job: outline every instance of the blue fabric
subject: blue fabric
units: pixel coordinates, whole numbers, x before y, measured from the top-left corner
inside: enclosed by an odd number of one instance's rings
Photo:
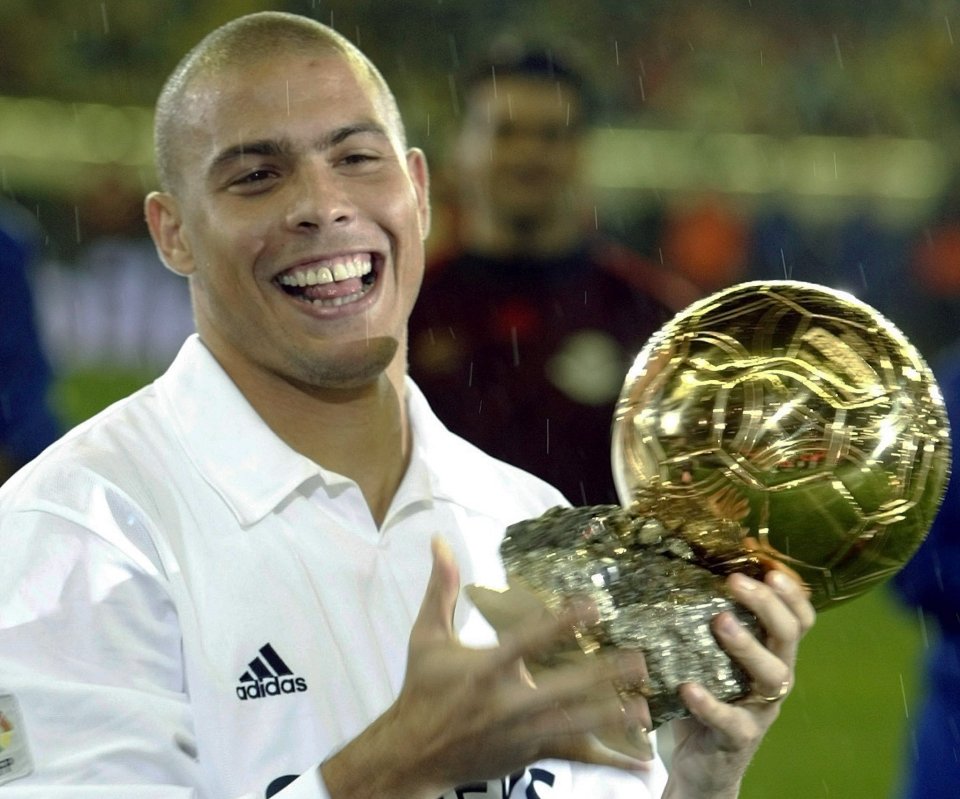
[[[60,427],[46,400],[52,377],[50,367],[42,349],[37,329],[31,292],[27,277],[27,269],[35,254],[35,242],[0,216],[0,312],[0,449],[16,466],[29,461],[60,435]]]
[[[912,734],[913,740],[907,763],[907,781],[903,796],[909,799],[954,799],[960,795],[960,351],[945,360],[938,372],[938,378],[945,397],[953,434],[952,475],[943,503],[927,538],[917,553],[893,581],[894,588],[906,603],[919,608],[938,623],[939,631],[927,653],[926,696]]]

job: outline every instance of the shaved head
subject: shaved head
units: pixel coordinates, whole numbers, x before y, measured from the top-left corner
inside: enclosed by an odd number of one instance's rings
[[[342,56],[361,73],[370,78],[376,87],[402,149],[406,148],[405,132],[395,98],[379,71],[361,51],[336,31],[307,17],[279,12],[261,12],[238,18],[211,32],[186,54],[166,81],[157,101],[155,112],[154,133],[156,167],[161,189],[175,194],[181,183],[180,154],[180,136],[189,118],[189,91],[201,80],[233,68],[247,66],[279,55],[298,54],[336,54]]]

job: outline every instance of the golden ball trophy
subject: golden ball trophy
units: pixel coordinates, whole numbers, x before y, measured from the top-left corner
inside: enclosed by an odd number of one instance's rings
[[[938,385],[923,358],[900,331],[872,307],[843,292],[808,283],[786,280],[742,283],[710,295],[682,311],[650,338],[627,374],[612,423],[612,460],[619,505],[551,509],[540,517],[511,525],[500,549],[509,585],[502,591],[471,585],[469,595],[494,627],[502,631],[532,607],[556,610],[583,597],[595,606],[599,619],[554,657],[582,657],[610,647],[643,651],[649,675],[643,686],[618,688],[621,695],[638,690],[647,700],[654,727],[687,714],[676,692],[683,682],[699,681],[725,702],[745,697],[751,689],[747,677],[717,644],[709,628],[712,617],[729,609],[760,634],[755,619],[728,596],[724,578],[736,570],[760,578],[774,561],[803,581],[818,611],[854,598],[894,574],[911,557],[926,535],[944,493],[950,465],[950,430]],[[639,756],[649,753],[644,736],[612,736],[603,743]]]

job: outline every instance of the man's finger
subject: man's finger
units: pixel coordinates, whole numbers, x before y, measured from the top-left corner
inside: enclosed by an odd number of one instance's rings
[[[773,571],[766,575],[765,580],[788,607],[800,623],[801,635],[809,631],[814,625],[816,618],[816,613],[809,599],[809,592],[802,584],[790,578],[788,574],[778,571]]]
[[[411,642],[421,642],[439,640],[448,640],[454,636],[453,625],[453,616],[459,593],[459,570],[450,547],[444,539],[435,536],[431,545],[433,561],[432,569],[419,612],[411,633]]]

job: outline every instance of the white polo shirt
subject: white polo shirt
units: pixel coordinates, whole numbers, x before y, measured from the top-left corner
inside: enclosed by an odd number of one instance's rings
[[[431,566],[430,539],[442,534],[454,550],[465,583],[503,584],[498,548],[506,526],[564,501],[540,480],[490,458],[444,429],[412,382],[406,384],[414,440],[411,465],[380,529],[375,524],[357,485],[293,451],[265,425],[199,340],[193,336],[161,379],[74,430],[0,489],[0,783],[9,799],[257,798],[314,799],[327,796],[316,766],[386,710],[402,686],[409,632],[420,606]],[[661,764],[644,777],[546,760],[515,776],[450,792],[451,797],[659,797],[666,777]],[[454,623],[465,644],[489,644],[494,634],[463,596]]]

